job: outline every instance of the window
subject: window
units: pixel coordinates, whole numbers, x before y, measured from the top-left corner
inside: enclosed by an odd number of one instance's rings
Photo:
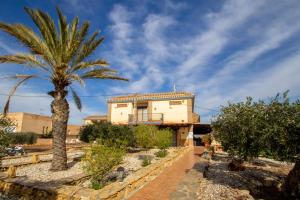
[[[181,105],[182,103],[182,101],[180,100],[176,101],[169,101],[169,105]]]
[[[117,104],[117,108],[127,107],[127,104]]]

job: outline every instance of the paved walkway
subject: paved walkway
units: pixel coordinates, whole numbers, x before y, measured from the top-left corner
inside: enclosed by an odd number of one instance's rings
[[[195,147],[193,152],[192,150],[176,162],[171,166],[167,168],[156,178],[145,186],[132,196],[129,200],[166,200],[171,198],[173,199],[178,197],[182,194],[176,193],[178,185],[182,183],[187,177],[188,180],[190,176],[188,172],[192,169],[199,160],[200,159],[199,155],[204,151],[204,147]],[[175,196],[172,194],[175,193]]]

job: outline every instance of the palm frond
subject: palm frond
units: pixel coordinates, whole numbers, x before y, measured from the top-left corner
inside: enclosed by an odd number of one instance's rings
[[[75,71],[88,68],[98,66],[105,67],[109,66],[109,63],[106,61],[102,59],[97,59],[99,60],[92,61],[88,61],[82,62],[73,67],[72,71]]]
[[[94,32],[86,42],[82,44],[80,48],[77,53],[75,61],[75,65],[81,62],[93,53],[96,48],[103,42],[104,38],[104,37],[97,38],[97,37],[99,34],[99,32],[97,31],[95,32]]]
[[[54,54],[55,56],[55,50],[57,47],[57,36],[56,32],[55,25],[52,19],[48,14],[36,9],[34,10],[27,7],[25,7],[25,10],[31,18],[36,25],[40,32],[43,38],[50,50],[53,56]]]
[[[35,77],[34,75],[16,75],[15,78],[20,78],[21,80],[14,85],[14,86],[10,91],[8,95],[8,98],[5,104],[3,111],[3,115],[6,116],[9,110],[9,106],[11,98],[12,97],[19,86],[28,80]]]
[[[117,71],[107,68],[100,68],[102,69],[98,69],[92,70],[87,72],[82,75],[81,76],[82,79],[111,79],[118,80],[129,81],[129,79],[121,77],[117,75]]]
[[[85,83],[83,79],[77,74],[74,73],[69,75],[71,81],[70,82],[76,81],[79,82],[82,87],[86,86],[85,85]]]
[[[48,72],[50,72],[50,71],[36,56],[28,54],[18,54],[16,55],[6,55],[0,56],[0,63],[12,63],[21,64],[36,68],[42,69]]]
[[[82,109],[82,105],[81,100],[80,98],[72,87],[70,87],[72,94],[76,107],[80,110]]]
[[[53,65],[54,64],[53,60],[54,60],[49,49],[45,43],[35,34],[33,30],[21,24],[8,24],[0,22],[0,30],[1,30],[14,37],[20,42],[28,48],[31,52],[32,53],[36,55],[41,55],[45,61],[49,63],[49,65]]]

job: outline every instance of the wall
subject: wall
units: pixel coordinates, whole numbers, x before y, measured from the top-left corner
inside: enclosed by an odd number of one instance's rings
[[[67,128],[67,137],[77,138],[78,137],[81,126],[79,125],[68,125]]]
[[[21,132],[34,132],[40,134],[42,134],[48,132],[52,130],[52,121],[50,117],[37,115],[33,114],[25,113],[23,115],[23,120]],[[44,128],[44,133],[43,131]]]
[[[111,110],[110,117],[111,117],[109,121],[112,123],[119,124],[127,124],[128,122],[128,116],[133,113],[133,107],[132,103],[112,103],[111,106]],[[125,104],[128,106],[124,107],[118,107],[118,104]]]
[[[187,100],[181,100],[182,102],[182,104],[178,105],[170,105],[169,101],[167,100],[165,101],[152,101],[152,113],[163,113],[164,123],[188,123],[188,107]]]
[[[23,117],[23,113],[8,113],[7,116],[10,120],[12,120],[15,126],[15,132],[21,132],[22,126]]]

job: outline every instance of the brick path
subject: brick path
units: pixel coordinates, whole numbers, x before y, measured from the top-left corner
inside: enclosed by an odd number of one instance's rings
[[[156,178],[145,186],[132,196],[129,200],[166,200],[170,198],[171,193],[175,192],[177,186],[183,179],[194,165],[199,159],[199,154],[203,153],[204,147],[195,147],[194,150],[189,152],[179,160],[171,166],[167,168]]]

